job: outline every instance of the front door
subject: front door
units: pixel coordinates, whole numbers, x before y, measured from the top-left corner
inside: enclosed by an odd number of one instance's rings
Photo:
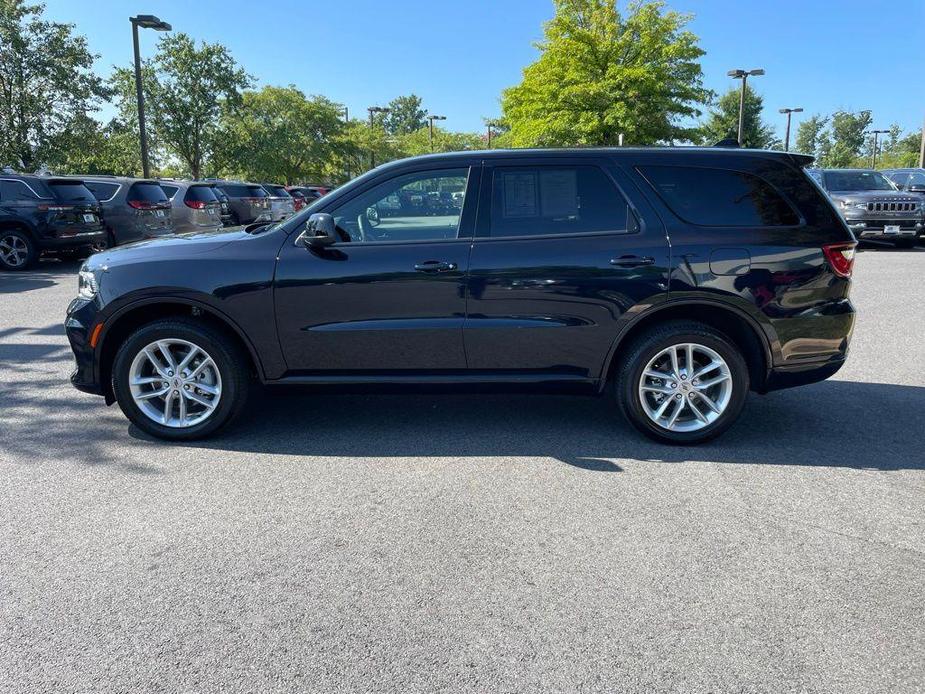
[[[482,176],[482,189],[477,230],[470,259],[468,318],[463,332],[470,371],[597,379],[619,330],[625,311],[652,297],[664,298],[668,290],[669,249],[664,227],[642,198],[631,203],[626,192],[633,184],[605,159],[551,157],[486,163]]]
[[[461,331],[466,309],[465,283],[473,222],[474,200],[470,200],[469,189],[478,190],[478,167],[444,165],[373,180],[346,200],[335,200],[323,211],[334,215],[341,241],[323,249],[307,249],[294,243],[294,233],[281,250],[275,283],[276,316],[280,341],[291,375],[335,374],[348,375],[400,375],[411,371],[436,373],[465,370],[466,364]]]

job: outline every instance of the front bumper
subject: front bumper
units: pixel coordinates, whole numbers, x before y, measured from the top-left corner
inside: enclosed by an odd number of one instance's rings
[[[915,237],[925,234],[925,223],[919,218],[906,218],[876,219],[861,217],[845,218],[846,223],[858,239],[868,239],[873,238],[881,240],[893,240],[899,238],[906,238]],[[886,232],[886,226],[898,227],[898,231]]]
[[[72,385],[79,390],[98,395],[104,395],[105,391],[99,377],[96,359],[96,351],[90,344],[92,332],[98,323],[98,309],[93,301],[87,301],[79,298],[73,300],[67,310],[67,315],[65,321],[65,331],[76,361],[76,367],[70,378]]]

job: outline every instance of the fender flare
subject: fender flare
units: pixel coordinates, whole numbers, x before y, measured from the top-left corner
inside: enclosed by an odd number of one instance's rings
[[[772,340],[765,331],[761,323],[754,317],[740,307],[708,297],[686,297],[679,299],[667,299],[638,313],[622,325],[611,346],[605,359],[599,378],[598,391],[602,392],[606,387],[608,374],[621,345],[625,339],[639,323],[652,317],[663,311],[681,306],[708,306],[729,312],[742,320],[747,324],[762,347],[765,369],[765,379],[770,373],[774,365],[772,346]]]

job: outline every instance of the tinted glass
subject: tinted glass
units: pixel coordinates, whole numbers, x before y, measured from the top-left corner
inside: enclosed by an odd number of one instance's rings
[[[925,173],[910,173],[909,176],[908,185],[912,185],[921,186],[925,185]]]
[[[250,194],[247,186],[234,184],[228,184],[219,186],[226,194],[229,197],[239,198],[240,197],[248,197]]]
[[[82,182],[49,182],[48,186],[57,200],[64,202],[83,202],[96,204],[97,200]]]
[[[0,180],[0,200],[6,201],[31,200],[38,199],[33,193],[22,181]]]
[[[291,197],[288,191],[284,187],[280,186],[265,186],[266,190],[273,196],[278,197]]]
[[[354,242],[393,241],[422,241],[456,238],[466,190],[468,168],[420,172],[403,175],[381,184],[342,205],[333,212],[340,233]]]
[[[134,183],[130,188],[127,195],[128,201],[133,201],[151,203],[158,203],[167,202],[168,198],[161,186],[154,183]]]
[[[219,201],[227,201],[227,196],[224,191],[217,187],[211,187],[214,194]]]
[[[111,199],[115,194],[119,188],[119,184],[88,181],[83,183],[99,201],[103,201]]]
[[[268,193],[260,186],[247,186],[247,191],[245,194],[246,196],[255,197],[269,197]]]
[[[661,166],[648,166],[639,168],[672,211],[684,220],[694,224],[708,226],[787,226],[799,224],[799,218],[792,208],[770,184],[751,174],[729,170],[708,168]]]
[[[633,227],[627,203],[603,170],[595,166],[551,166],[496,168],[493,175],[490,235],[495,237],[552,234],[569,234],[611,231],[624,232]]]
[[[185,201],[200,201],[208,203],[214,203],[218,201],[211,187],[205,186],[191,186],[187,191],[184,198]]]
[[[910,176],[908,173],[896,173],[892,174],[887,174],[887,176],[896,186],[901,187],[905,186]]]
[[[888,191],[896,189],[881,172],[870,171],[825,171],[824,176],[826,188],[831,191]]]
[[[176,186],[170,185],[160,184],[160,186],[164,192],[167,197],[172,199],[178,190],[179,188]]]

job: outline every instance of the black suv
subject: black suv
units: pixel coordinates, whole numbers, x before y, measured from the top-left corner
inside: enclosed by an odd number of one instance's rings
[[[0,268],[11,270],[23,270],[32,265],[43,252],[65,256],[79,256],[88,254],[95,248],[106,244],[106,233],[101,221],[101,208],[96,199],[80,180],[34,175],[0,173]]]
[[[686,148],[636,149],[604,149],[466,152],[425,156],[391,163],[359,177],[283,223],[153,241],[93,256],[80,271],[78,298],[69,306],[65,327],[79,366],[71,379],[76,387],[117,402],[138,428],[164,439],[188,439],[213,433],[242,410],[251,378],[266,384],[366,384],[567,387],[614,398],[631,423],[650,437],[673,443],[694,443],[718,435],[737,419],[748,394],[819,381],[835,373],[845,360],[855,314],[848,297],[856,241],[830,202],[803,170],[810,158],[781,152]]]

